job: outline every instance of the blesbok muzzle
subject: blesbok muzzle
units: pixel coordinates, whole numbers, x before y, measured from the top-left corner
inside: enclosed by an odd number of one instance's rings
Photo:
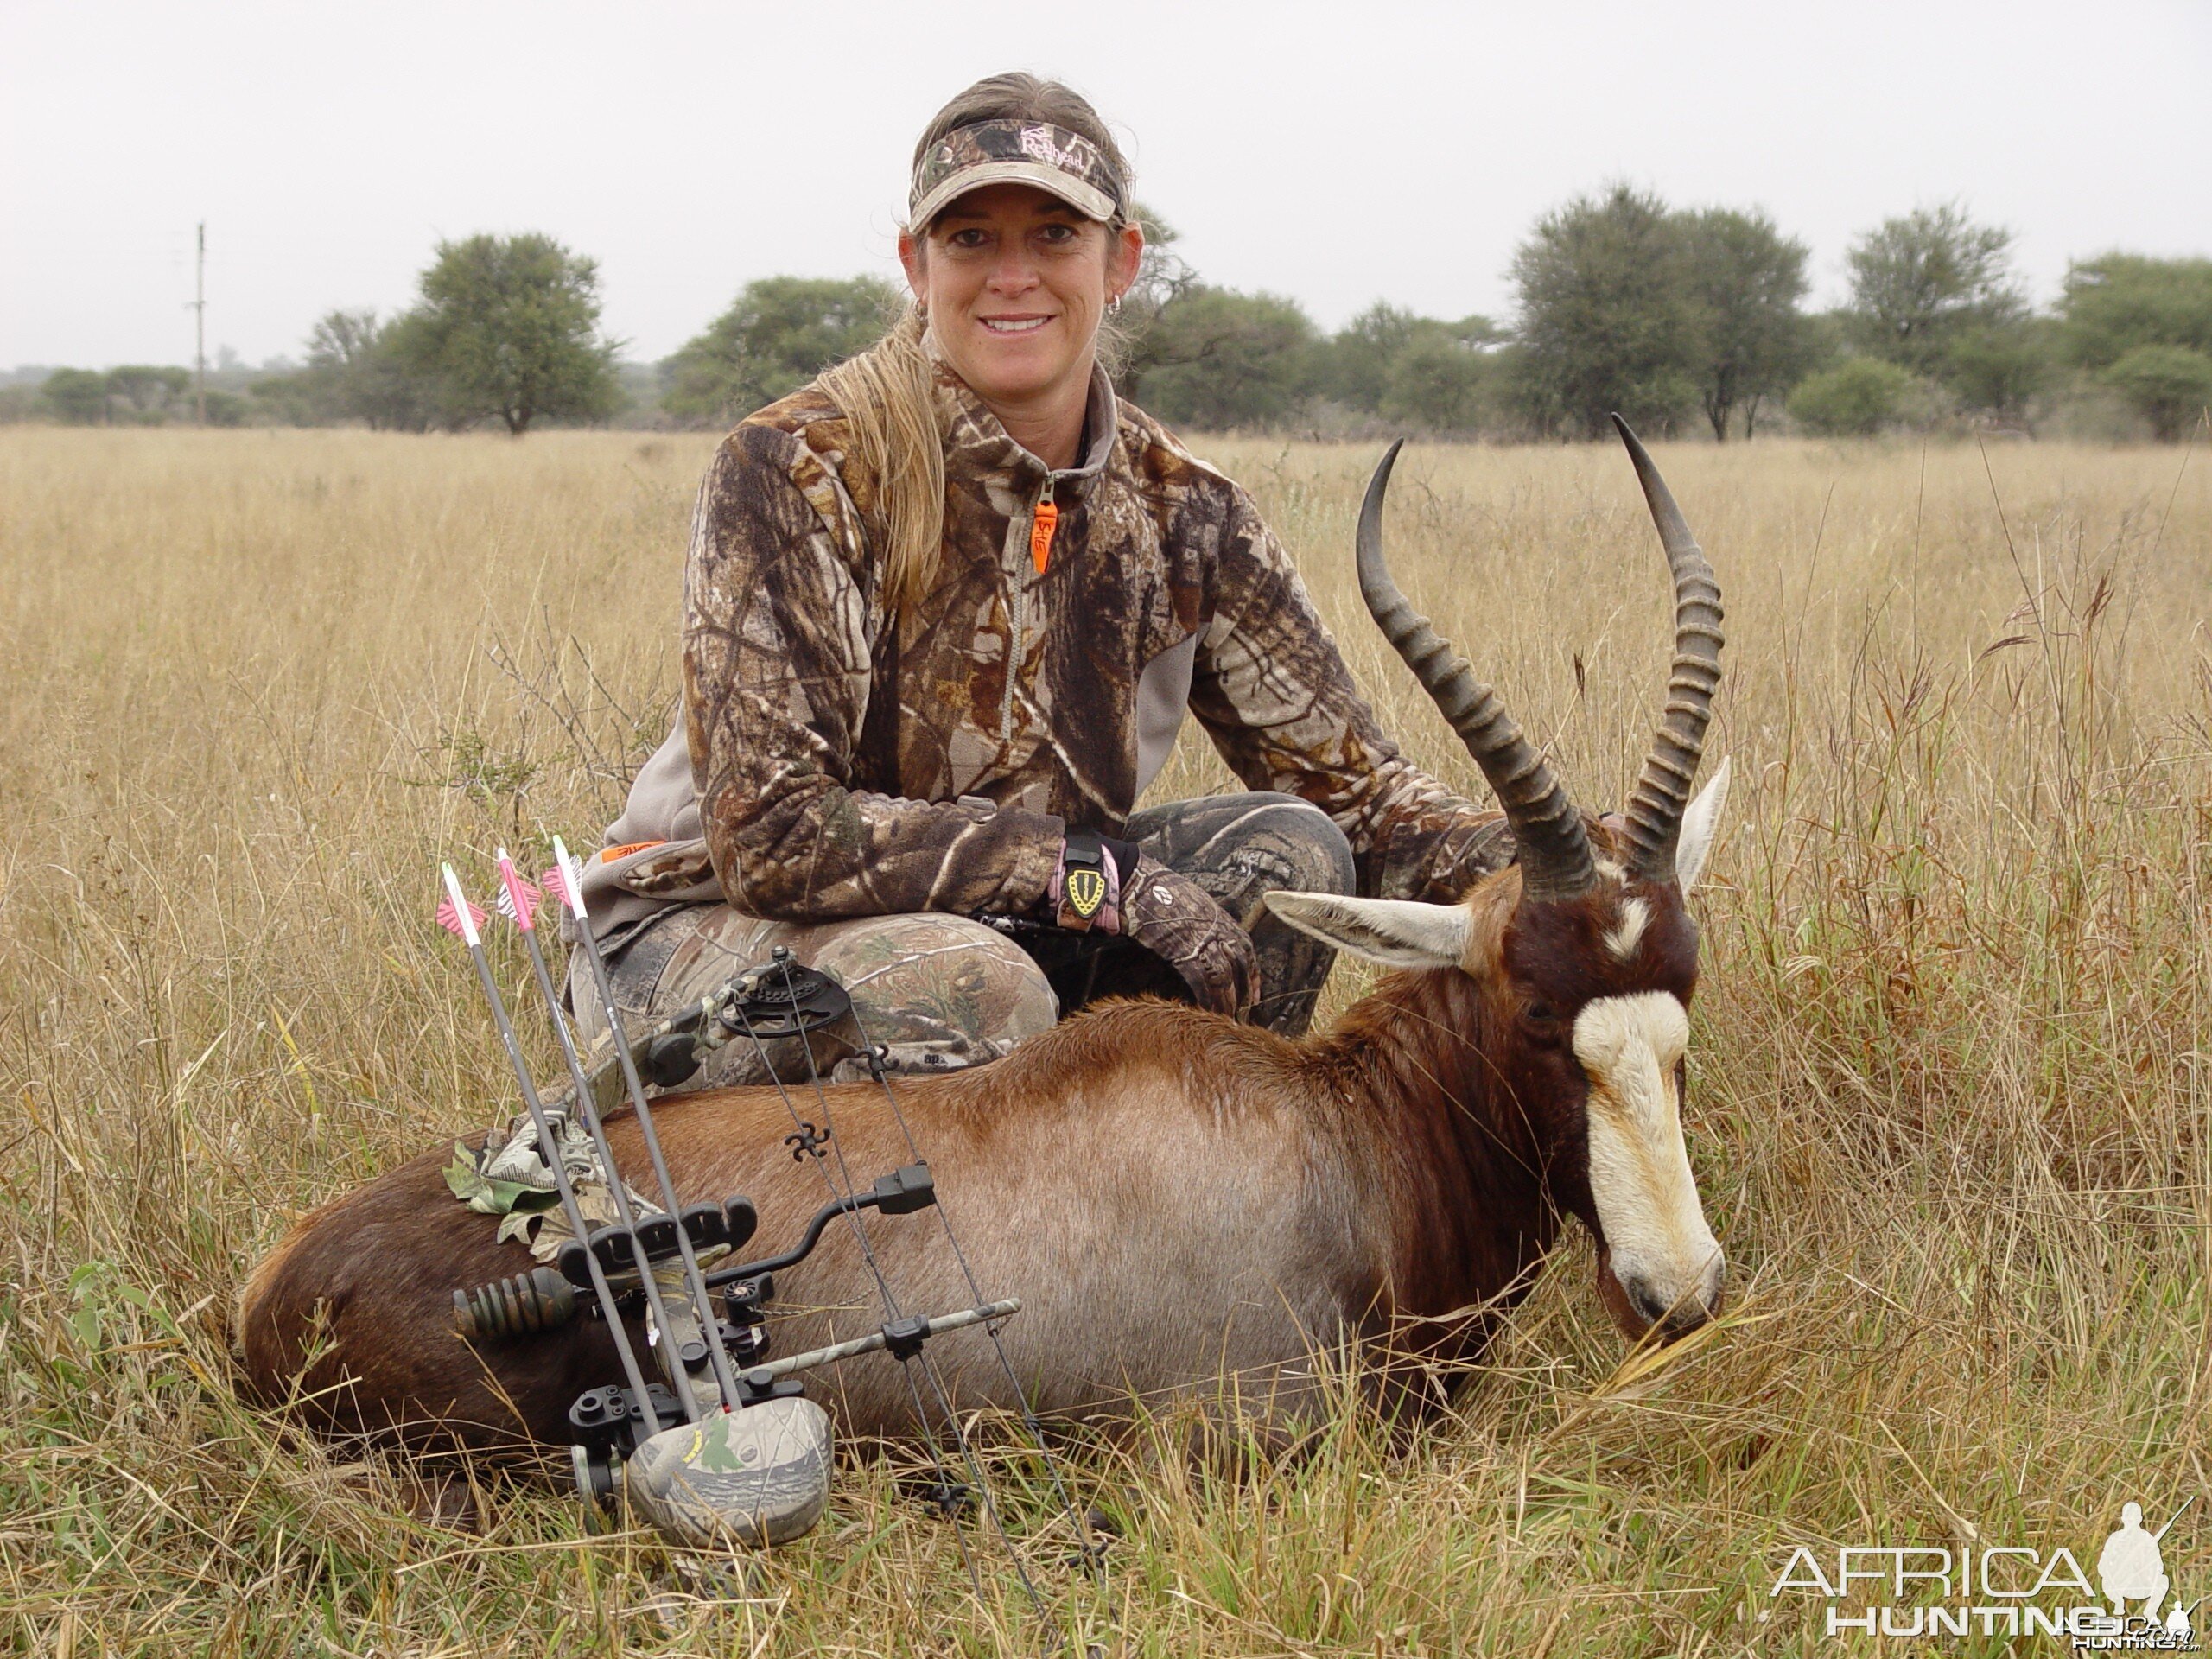
[[[1666,1339],[1688,1333],[1719,1312],[1725,1273],[1723,1255],[1707,1222],[1687,1154],[1676,1078],[1689,1033],[1683,1005],[1668,992],[1654,991],[1595,999],[1579,1012],[1573,1026],[1573,1051],[1588,1082],[1586,1110],[1589,1186],[1603,1242],[1599,1287],[1616,1321],[1632,1340],[1656,1327]]]

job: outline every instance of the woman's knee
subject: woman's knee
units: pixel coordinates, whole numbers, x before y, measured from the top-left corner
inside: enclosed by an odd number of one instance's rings
[[[1352,848],[1343,830],[1320,809],[1297,797],[1274,796],[1255,825],[1251,838],[1255,843],[1280,846],[1293,866],[1296,890],[1350,894],[1357,891],[1357,868]]]
[[[1324,811],[1296,796],[1272,791],[1254,791],[1167,804],[1133,817],[1128,832],[1165,864],[1192,875],[1221,898],[1255,899],[1262,891],[1281,890],[1349,893],[1356,891],[1357,875],[1352,850],[1344,833]]]
[[[887,1047],[892,1070],[938,1071],[984,1063],[1055,1023],[1058,1004],[1041,969],[1007,937],[972,918],[942,913],[899,914],[804,924],[763,920],[716,905],[674,912],[629,944],[614,962],[613,976],[626,1026],[632,1027],[712,995],[784,947],[797,964],[828,972],[846,987],[854,1001],[853,1029],[837,1028],[816,1039],[812,1060],[797,1039],[723,1045],[683,1087],[692,1089],[768,1081],[804,1081],[813,1070],[865,1072],[857,1053],[863,1044]],[[580,1018],[596,1023],[601,1015],[588,976],[571,971],[571,990]]]
[[[980,921],[947,913],[928,912],[862,918],[813,928],[801,958],[838,978],[853,998],[856,1024],[864,1042],[887,1049],[890,1069],[907,1071],[956,1069],[1001,1058],[1021,1041],[1051,1027],[1058,1018],[1058,1003],[1041,969],[1013,940]]]

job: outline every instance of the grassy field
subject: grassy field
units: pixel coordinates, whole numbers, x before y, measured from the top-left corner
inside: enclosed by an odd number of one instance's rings
[[[1227,1480],[1092,1453],[1076,1473],[1129,1528],[1111,1554],[1115,1621],[1131,1655],[1871,1653],[1822,1637],[1817,1599],[1767,1593],[1793,1546],[2014,1544],[2093,1560],[2127,1498],[2158,1522],[2208,1482],[2212,1173],[2212,456],[2037,445],[1843,448],[1780,443],[1658,452],[1728,594],[1728,672],[1710,754],[1735,757],[1732,817],[1708,886],[1689,1117],[1693,1162],[1736,1276],[1727,1321],[1662,1358],[1626,1356],[1590,1291],[1588,1245],[1573,1237],[1444,1430],[1402,1448],[1354,1413],[1311,1459]],[[665,730],[685,524],[708,440],[562,434],[505,438],[0,429],[0,1647],[67,1655],[999,1652],[1042,1645],[1002,1580],[971,1594],[951,1535],[873,1465],[847,1469],[823,1526],[753,1571],[741,1600],[699,1600],[695,1567],[643,1535],[586,1544],[554,1490],[494,1482],[489,1529],[464,1536],[410,1520],[394,1471],[332,1459],[232,1401],[224,1315],[238,1276],[296,1214],[422,1148],[510,1110],[503,1066],[463,959],[427,921],[435,859],[598,836],[625,760]],[[1596,448],[1414,449],[1401,469],[1390,531],[1402,579],[1553,749],[1585,805],[1618,804],[1655,721],[1669,643],[1663,564],[1621,454]],[[1235,441],[1210,445],[1291,543],[1386,721],[1424,761],[1473,790],[1472,767],[1365,623],[1349,580],[1351,518],[1371,452]],[[2212,1511],[2201,1501],[2164,1541],[2181,1599],[2212,1594]],[[1160,789],[1183,794],[1223,780],[1187,744]],[[1078,1617],[1096,1611],[1039,1543],[1042,1580]],[[1978,1636],[1929,1651],[2000,1652]]]

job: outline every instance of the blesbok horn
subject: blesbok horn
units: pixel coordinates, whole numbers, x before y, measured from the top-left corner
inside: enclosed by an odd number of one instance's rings
[[[1382,549],[1382,517],[1388,483],[1403,440],[1392,443],[1372,477],[1361,510],[1357,538],[1357,569],[1362,594],[1370,614],[1478,764],[1506,816],[1516,844],[1525,896],[1554,902],[1575,899],[1595,886],[1595,866],[1581,818],[1538,751],[1529,743],[1495,690],[1475,677],[1472,669],[1413,607],[1391,578]]]
[[[1701,756],[1715,691],[1721,678],[1719,655],[1723,644],[1721,595],[1716,578],[1654,462],[1627,423],[1617,413],[1611,417],[1632,461],[1669,564],[1675,594],[1675,645],[1663,717],[1624,812],[1632,869],[1643,879],[1668,883],[1676,880],[1676,851],[1681,824]]]

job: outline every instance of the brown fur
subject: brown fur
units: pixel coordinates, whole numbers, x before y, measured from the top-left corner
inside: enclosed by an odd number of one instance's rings
[[[1581,1079],[1563,1037],[1583,1001],[1634,989],[1693,989],[1696,935],[1674,889],[1637,886],[1653,913],[1632,960],[1620,963],[1598,943],[1621,889],[1570,905],[1522,904],[1518,871],[1507,869],[1469,895],[1474,925],[1464,969],[1394,974],[1326,1034],[1294,1042],[1177,1004],[1127,1001],[1077,1016],[984,1069],[898,1082],[899,1100],[986,1297],[1022,1298],[1003,1339],[1026,1394],[1044,1411],[1103,1418],[1232,1380],[1246,1410],[1281,1421],[1300,1415],[1319,1386],[1313,1355],[1349,1338],[1378,1352],[1463,1366],[1523,1294],[1567,1212],[1598,1229],[1584,1163]],[[262,1402],[294,1405],[327,1429],[392,1434],[417,1446],[565,1442],[565,1408],[580,1390],[618,1377],[611,1342],[596,1323],[473,1349],[451,1331],[451,1292],[528,1268],[523,1246],[493,1243],[493,1222],[453,1202],[435,1151],[313,1212],[251,1275],[241,1294],[236,1331],[248,1387]],[[761,1211],[756,1254],[784,1248],[830,1194],[820,1171],[790,1156],[791,1112],[773,1087],[670,1097],[654,1113],[685,1204],[747,1192]],[[850,1230],[834,1225],[810,1260],[779,1276],[779,1353],[872,1329],[883,1317]],[[934,1216],[871,1220],[868,1235],[903,1312],[943,1313],[974,1300]],[[818,1374],[814,1387],[847,1433],[902,1435],[915,1426],[904,1373],[879,1355]],[[827,1090],[836,1149],[859,1186],[912,1158],[878,1090],[846,1084]],[[948,1389],[963,1405],[1014,1403],[985,1340],[971,1332],[932,1344]],[[626,1178],[641,1191],[648,1181],[633,1122],[608,1126]],[[822,1121],[824,1103],[793,1089],[799,1115]]]

